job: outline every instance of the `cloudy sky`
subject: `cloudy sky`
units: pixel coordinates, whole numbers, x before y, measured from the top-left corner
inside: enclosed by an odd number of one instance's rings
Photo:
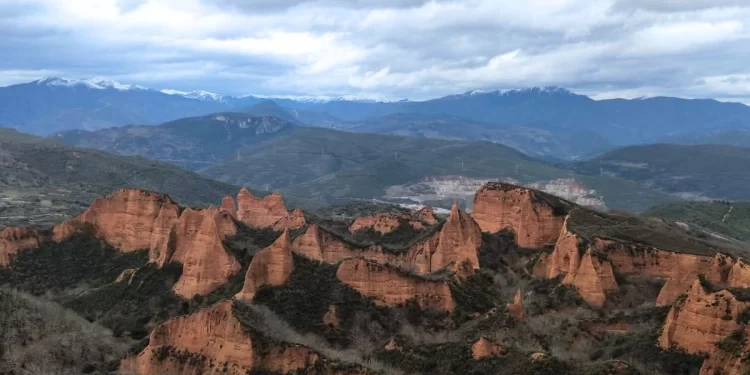
[[[711,97],[750,103],[750,0],[243,0],[0,0],[0,86],[51,76],[78,78],[101,76],[154,88],[201,89],[227,94],[314,95],[355,95],[368,97],[421,99],[477,89],[504,89],[553,84],[601,98],[664,95],[687,97]]]

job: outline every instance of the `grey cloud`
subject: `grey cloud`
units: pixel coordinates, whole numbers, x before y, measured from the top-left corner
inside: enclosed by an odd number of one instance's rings
[[[617,0],[613,7],[614,9],[631,11],[638,10],[644,10],[660,12],[668,12],[695,11],[716,8],[729,7],[750,7],[750,3],[746,0]]]
[[[228,7],[245,11],[258,13],[280,11],[300,6],[307,6],[311,7],[315,6],[336,7],[355,9],[390,8],[400,8],[419,7],[432,0],[217,0],[210,3],[223,7]],[[440,1],[449,1],[447,0],[437,0]]]

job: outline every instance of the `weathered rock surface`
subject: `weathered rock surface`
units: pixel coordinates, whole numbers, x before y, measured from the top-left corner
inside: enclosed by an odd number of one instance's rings
[[[475,195],[473,203],[473,216],[483,232],[495,233],[504,229],[511,229],[515,234],[519,246],[526,248],[540,248],[555,244],[565,219],[565,207],[567,203],[557,198],[551,197],[541,192],[513,185],[497,182],[491,182],[484,185]]]
[[[93,227],[97,236],[103,239],[120,251],[127,252],[150,248],[152,243],[158,238],[163,238],[163,233],[169,233],[171,226],[170,220],[161,220],[157,222],[157,218],[161,216],[173,218],[178,217],[179,207],[168,195],[137,189],[121,189],[110,195],[99,198],[83,213],[54,227],[53,232],[53,240],[60,241],[66,239],[71,235],[89,226]]]
[[[408,223],[413,229],[424,229],[424,225],[419,221],[412,218],[410,214],[402,213],[387,212],[370,216],[366,216],[355,219],[349,227],[349,232],[355,232],[362,229],[371,228],[375,231],[381,234],[387,234],[392,232],[400,227],[402,221]]]
[[[222,199],[221,206],[221,211],[227,213],[236,219],[237,217],[237,208],[235,200],[230,196],[226,196]]]
[[[246,274],[244,285],[240,293],[235,296],[236,298],[251,301],[254,297],[258,289],[263,285],[280,285],[286,282],[294,269],[293,259],[288,230],[285,230],[279,238],[270,246],[257,253],[253,258]]]
[[[422,309],[435,309],[447,311],[453,311],[455,303],[452,297],[448,282],[444,280],[427,280],[414,275],[409,275],[391,266],[381,264],[361,258],[350,258],[341,263],[337,271],[337,278],[342,282],[350,286],[365,296],[372,297],[377,304],[392,306],[401,305],[410,300],[415,299]]]
[[[293,240],[291,245],[292,251],[298,254],[303,255],[311,259],[321,261],[330,264],[337,264],[346,259],[353,257],[362,257],[385,262],[387,257],[380,246],[375,246],[364,248],[357,247],[345,242],[338,237],[315,224],[311,224],[304,233],[298,236]]]
[[[204,295],[213,291],[225,283],[240,270],[241,266],[238,260],[228,253],[224,247],[223,240],[237,233],[237,228],[235,222],[228,214],[220,212],[215,206],[204,210],[185,209],[172,229],[166,242],[166,248],[153,251],[155,261],[161,265],[171,262],[180,262],[183,266],[183,271],[181,277],[173,287],[174,292],[181,297],[189,299],[196,295]]]
[[[315,373],[344,374],[331,369],[321,363],[322,357],[317,353],[304,346],[276,343],[262,337],[254,337],[246,332],[239,321],[234,315],[231,301],[225,301],[187,316],[171,319],[159,326],[151,333],[148,346],[136,356],[124,359],[121,363],[121,370],[143,375],[152,374],[172,375],[199,374],[220,374],[243,375],[256,370],[276,373]],[[307,371],[316,368],[313,372]]]
[[[256,197],[245,188],[241,188],[237,198],[237,218],[249,226],[258,228],[273,227],[277,230],[290,229],[295,229],[304,225],[304,217],[300,210],[290,214],[287,209],[280,194],[274,193],[265,197],[261,198]]]
[[[520,288],[515,294],[514,299],[512,303],[508,304],[508,313],[516,319],[521,321],[525,320],[525,311],[523,303],[523,296]]]
[[[6,227],[0,230],[0,267],[9,265],[12,257],[21,251],[38,247],[44,239],[42,233],[35,229],[23,227]]]
[[[415,216],[420,220],[430,225],[434,225],[439,221],[435,213],[433,207],[427,206],[417,212]]]
[[[471,350],[472,352],[472,358],[475,360],[480,360],[486,358],[497,357],[506,355],[509,351],[509,348],[494,342],[484,337],[480,337],[472,346]]]
[[[750,306],[750,302],[739,301],[729,290],[721,290],[717,292],[705,291],[699,280],[695,280],[687,294],[686,298],[673,306],[669,313],[658,344],[663,348],[677,347],[692,353],[712,353],[715,348],[714,344],[730,334],[741,326],[736,320],[737,316]]]

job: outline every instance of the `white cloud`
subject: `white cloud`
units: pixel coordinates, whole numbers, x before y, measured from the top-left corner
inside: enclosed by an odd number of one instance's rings
[[[560,85],[602,97],[619,93],[635,96],[667,93],[671,95],[732,97],[746,94],[739,88],[714,77],[738,77],[750,75],[750,68],[743,62],[750,58],[750,4],[743,0],[462,0],[448,1],[406,0],[217,0],[0,0],[0,85],[33,79],[51,72],[76,78],[98,75],[152,87],[199,88],[227,94],[352,95],[427,98],[464,90],[551,85]]]

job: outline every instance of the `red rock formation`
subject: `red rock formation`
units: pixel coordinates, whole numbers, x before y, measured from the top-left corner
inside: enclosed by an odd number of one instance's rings
[[[424,229],[424,226],[421,221],[413,219],[410,214],[404,213],[387,212],[369,216],[362,217],[355,219],[349,227],[349,232],[354,232],[366,228],[371,228],[375,231],[381,234],[387,234],[392,232],[400,227],[402,221],[407,221],[410,226],[415,229]]]
[[[455,203],[449,216],[440,231],[414,245],[403,258],[396,261],[401,267],[419,274],[425,274],[434,272],[446,267],[457,267],[466,261],[474,269],[479,268],[478,251],[482,244],[481,230],[476,222],[465,212],[459,209]]]
[[[472,358],[475,360],[480,360],[486,358],[497,357],[506,355],[509,351],[509,348],[501,345],[483,337],[480,337],[472,346],[471,350],[472,352]]]
[[[363,257],[384,262],[386,261],[386,256],[380,247],[376,246],[368,248],[358,248],[343,241],[338,237],[321,228],[315,224],[311,224],[303,234],[298,236],[293,240],[291,245],[292,251],[298,254],[303,255],[311,259],[321,261],[330,264],[337,264],[346,259],[353,257]]]
[[[286,282],[293,271],[294,267],[288,230],[285,230],[281,236],[270,246],[261,251],[254,256],[247,271],[243,288],[235,297],[239,299],[244,299],[250,301],[254,298],[256,291],[263,285],[280,285]]]
[[[473,216],[483,232],[494,233],[507,228],[511,229],[515,234],[518,245],[525,248],[541,248],[555,243],[565,220],[565,213],[554,207],[545,199],[546,195],[538,191],[498,182],[492,182],[483,186],[475,195],[473,205]]]
[[[149,249],[155,237],[160,237],[164,233],[168,233],[171,226],[163,227],[157,227],[155,223],[158,217],[162,215],[176,217],[179,210],[178,206],[168,195],[137,189],[121,189],[110,195],[99,198],[83,213],[77,217],[66,221],[54,227],[53,232],[54,240],[61,241],[88,225],[92,225],[97,235],[119,250],[125,252],[145,249]],[[168,219],[158,224],[169,225]]]
[[[716,350],[705,359],[698,375],[715,375],[719,374],[724,375],[744,375],[750,373],[750,364],[743,360],[743,355],[734,355],[734,354],[719,350]],[[750,349],[750,344],[746,343],[738,350],[742,353],[747,353]],[[743,332],[744,337],[750,337],[750,331],[746,327]]]
[[[741,259],[739,259],[735,262],[733,262],[731,269],[729,273],[727,282],[729,286],[736,287],[746,288],[750,287],[750,266]]]
[[[523,303],[523,296],[520,288],[515,295],[513,303],[508,304],[508,313],[516,319],[521,321],[525,320],[525,311]]]
[[[237,217],[237,207],[234,199],[230,196],[226,196],[222,199],[221,206],[221,211],[227,213],[236,219]]]
[[[342,282],[350,286],[365,296],[372,297],[377,304],[392,306],[401,305],[410,300],[416,300],[422,309],[435,309],[447,311],[452,311],[455,306],[448,283],[444,280],[429,280],[406,274],[392,266],[384,265],[361,258],[350,258],[341,263],[337,271],[337,278]]]
[[[329,327],[334,328],[338,328],[340,324],[340,322],[336,312],[336,307],[333,305],[331,305],[326,312],[323,317],[323,324]]]
[[[685,299],[675,304],[669,312],[658,344],[663,348],[677,347],[691,353],[712,353],[715,348],[715,343],[724,338],[740,327],[736,320],[737,316],[750,306],[750,302],[739,301],[732,293],[726,290],[715,292],[706,292],[698,280],[695,280],[690,289]]]
[[[276,222],[273,226],[274,230],[281,231],[285,229],[295,229],[303,227],[306,223],[303,211],[301,209],[297,208],[285,217]]]
[[[173,375],[198,374],[216,374],[243,375],[255,370],[282,373],[338,373],[332,371],[306,372],[315,367],[322,359],[320,355],[303,346],[291,344],[278,344],[265,338],[249,336],[234,315],[231,301],[224,301],[190,315],[171,319],[159,326],[151,333],[148,346],[136,356],[124,359],[121,363],[121,371],[144,375],[151,374]]]
[[[434,212],[433,208],[429,206],[426,206],[417,212],[415,216],[420,220],[430,225],[435,225],[438,221],[437,217]]]
[[[12,257],[16,255],[20,251],[39,247],[40,243],[44,240],[43,235],[38,230],[24,227],[6,227],[0,230],[0,267],[9,265]]]
[[[185,209],[180,216],[179,220],[172,230],[166,251],[161,252],[157,262],[162,265],[171,262],[180,262],[183,266],[183,271],[181,277],[173,287],[174,292],[181,297],[188,299],[197,294],[202,295],[208,294],[227,282],[230,278],[239,272],[241,265],[234,257],[227,252],[223,245],[223,239],[236,234],[237,228],[234,221],[228,214],[222,213],[215,207],[203,210]]]

